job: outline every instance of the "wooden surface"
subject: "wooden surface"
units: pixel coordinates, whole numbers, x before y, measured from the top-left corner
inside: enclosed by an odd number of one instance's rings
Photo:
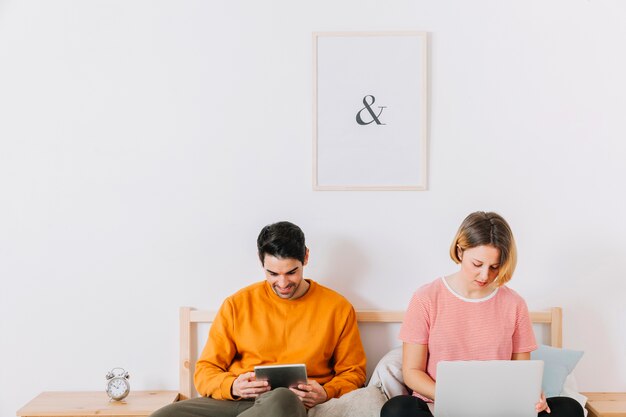
[[[588,399],[586,407],[589,412],[588,417],[626,417],[626,392],[582,392]]]
[[[97,416],[101,417],[114,416],[134,417],[147,416],[158,409],[177,400],[179,396],[177,391],[133,391],[122,401],[111,401],[104,390],[95,392],[91,391],[65,392],[43,392],[18,411],[16,416],[57,416],[76,417]]]
[[[211,323],[216,315],[216,311],[198,310],[191,307],[180,307],[180,348],[179,365],[180,399],[194,398],[195,388],[193,384],[193,367],[197,358],[197,323]],[[544,311],[529,312],[532,323],[549,326],[550,332],[550,345],[554,347],[562,347],[562,308],[554,307]],[[372,310],[356,310],[357,319],[358,323],[402,323],[405,311]]]

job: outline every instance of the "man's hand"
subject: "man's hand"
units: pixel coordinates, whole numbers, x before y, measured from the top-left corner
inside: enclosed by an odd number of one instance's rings
[[[231,392],[234,398],[255,398],[271,389],[267,381],[256,381],[254,372],[248,372],[238,376],[233,383],[231,388]]]
[[[311,408],[318,404],[325,402],[328,399],[327,394],[323,387],[315,380],[308,380],[308,384],[300,384],[295,388],[290,388],[291,391],[294,392],[303,403],[307,409]]]

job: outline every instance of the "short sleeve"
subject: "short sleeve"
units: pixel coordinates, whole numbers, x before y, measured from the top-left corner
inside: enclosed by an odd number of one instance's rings
[[[430,301],[425,295],[423,291],[419,290],[414,293],[405,314],[404,319],[400,329],[399,339],[405,343],[416,344],[428,344],[430,332]]]
[[[533,331],[528,308],[524,300],[520,298],[516,313],[516,320],[515,329],[512,342],[512,349],[513,353],[523,353],[530,352],[537,349],[536,339]]]

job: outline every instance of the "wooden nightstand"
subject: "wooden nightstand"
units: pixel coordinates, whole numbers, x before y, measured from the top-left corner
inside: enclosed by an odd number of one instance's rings
[[[122,416],[127,417],[146,417],[156,410],[178,400],[179,395],[177,391],[132,391],[124,401],[110,401],[105,392],[43,392],[18,411],[16,416],[29,417],[41,417],[46,416],[69,417],[97,416],[102,417]]]
[[[586,406],[588,412],[588,417],[626,417],[626,392],[587,392],[582,394],[586,396],[588,399]]]

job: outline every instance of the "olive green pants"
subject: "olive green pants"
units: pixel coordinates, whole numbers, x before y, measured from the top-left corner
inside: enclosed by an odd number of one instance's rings
[[[255,400],[244,400],[238,401],[220,400],[204,397],[181,401],[166,406],[154,412],[150,417],[234,417],[238,416],[245,417],[306,417],[307,413],[306,409],[298,397],[292,392],[285,388],[278,388],[261,395]]]

